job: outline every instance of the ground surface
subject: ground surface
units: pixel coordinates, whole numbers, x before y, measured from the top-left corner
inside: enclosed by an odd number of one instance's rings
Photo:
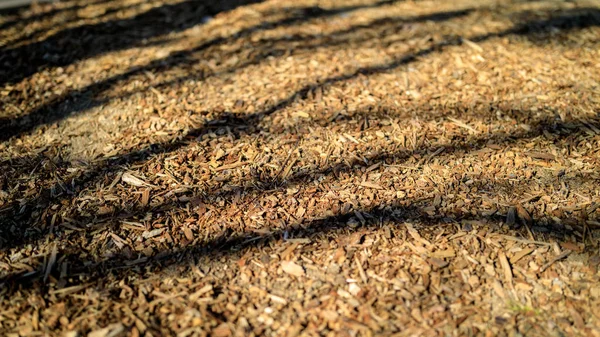
[[[600,186],[600,3],[591,1],[271,1],[261,2],[93,1],[69,1],[3,13],[0,19],[0,321],[2,335],[177,336],[322,335],[338,336],[417,335],[600,336]]]

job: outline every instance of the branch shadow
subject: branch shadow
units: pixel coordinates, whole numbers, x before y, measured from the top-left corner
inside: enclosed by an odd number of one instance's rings
[[[80,26],[60,31],[44,40],[14,48],[8,48],[3,51],[4,56],[0,60],[7,68],[0,68],[0,85],[18,82],[25,78],[46,67],[66,66],[78,60],[94,57],[109,52],[139,46],[147,39],[185,30],[203,23],[205,17],[210,16],[242,6],[262,1],[260,0],[245,0],[209,1],[201,3],[189,0],[174,4],[165,5],[151,9],[134,17],[120,20],[112,20],[96,24]],[[271,29],[276,27],[287,26],[312,19],[329,17],[360,9],[377,7],[391,4],[401,0],[386,0],[366,5],[344,6],[332,9],[324,9],[318,6],[304,7],[295,9],[292,16],[277,22],[265,22],[258,25],[244,30],[241,34],[246,34],[258,30]],[[216,44],[227,39],[218,39],[209,44]]]
[[[137,259],[107,259],[87,266],[77,258],[83,252],[75,247],[65,252],[74,272],[98,275],[116,269],[129,270],[133,264],[153,263],[162,266],[183,261],[191,255],[199,253],[217,257],[251,247],[258,247],[291,235],[315,235],[345,226],[358,211],[364,216],[363,227],[386,221],[398,223],[407,220],[415,220],[434,226],[443,223],[473,219],[494,222],[500,221],[498,215],[472,217],[458,212],[442,218],[432,217],[424,211],[428,200],[408,200],[395,204],[379,204],[372,207],[362,208],[309,220],[300,220],[286,224],[281,228],[269,229],[269,234],[223,232],[210,239],[191,246],[173,250],[159,252],[155,258]],[[446,47],[462,45],[462,37],[454,37],[408,55],[402,55],[391,62],[362,68],[346,74],[323,79],[305,86],[265,110],[241,117],[224,111],[216,118],[176,140],[153,144],[143,149],[115,156],[99,163],[73,180],[71,186],[83,186],[96,182],[97,178],[118,172],[122,166],[142,163],[155,155],[173,152],[187,145],[192,141],[216,128],[228,128],[236,138],[259,132],[262,119],[289,106],[298,100],[305,100],[315,88],[322,88],[360,76],[367,76],[382,73],[415,62],[420,58],[436,52],[442,52]],[[8,227],[18,227],[1,249],[10,249],[42,240],[51,233],[42,231],[31,235],[26,235],[33,219],[33,210],[49,208],[51,202],[67,201],[78,192],[66,190],[62,196],[54,196],[52,191],[64,189],[61,185],[45,189],[38,196],[11,206],[8,211],[2,210],[0,214],[1,230],[8,231]],[[348,166],[328,167],[320,171],[297,172],[288,179],[273,178],[267,181],[253,181],[248,185],[214,193],[194,195],[201,203],[209,203],[216,198],[230,200],[238,193],[263,193],[268,190],[283,188],[292,184],[305,184],[315,175],[337,175],[341,173],[352,174],[365,167],[357,161]],[[563,129],[563,125],[574,121],[560,121],[550,118],[537,121],[532,130],[510,135],[498,134],[454,143],[444,148],[444,153],[464,155],[484,147],[490,142],[507,144],[523,139],[533,138],[549,132],[558,138],[571,137],[573,133],[570,128]],[[599,25],[598,9],[580,9],[574,13],[570,12],[559,17],[541,21],[534,21],[503,32],[472,37],[471,41],[480,42],[493,38],[514,35],[532,36],[557,27],[561,29],[573,29]],[[141,218],[147,209],[142,207],[118,210],[109,216],[76,219],[79,224],[106,224],[117,225],[123,221]],[[428,148],[420,148],[400,153],[377,154],[367,159],[369,163],[397,164],[417,154],[424,158],[430,154]],[[136,68],[87,90],[99,90],[106,86],[114,84],[141,69]],[[188,207],[189,203],[176,201],[158,206],[162,212]],[[21,275],[11,275],[4,281],[16,288],[27,286],[21,283]],[[496,188],[493,182],[481,182],[481,188]],[[38,277],[38,271],[26,277]],[[484,119],[489,110],[480,114]],[[30,206],[23,212],[23,204]],[[445,116],[433,116],[430,118],[442,118]],[[567,229],[558,228],[559,233]]]
[[[275,22],[269,22],[247,28],[229,37],[220,37],[207,41],[196,47],[175,53],[142,66],[134,67],[123,73],[111,77],[81,89],[66,93],[37,108],[31,112],[13,119],[9,118],[0,119],[0,142],[32,131],[38,127],[62,120],[68,116],[80,113],[105,103],[112,98],[100,98],[102,93],[133,76],[147,72],[165,71],[189,60],[190,55],[219,45],[233,43],[256,31],[296,24],[313,17],[321,17],[359,8],[352,7],[333,10],[310,10],[303,8],[301,12],[307,11],[312,14],[308,18],[298,14]],[[600,11],[595,8],[578,8],[556,14],[550,13],[550,18],[526,22],[505,31],[469,37],[471,41],[482,42],[490,39],[514,35],[522,35],[540,43],[548,42],[549,35],[557,30],[567,31],[600,25]],[[271,48],[274,43],[286,41],[281,39],[259,41],[257,45],[247,47],[254,55],[237,65],[217,73],[206,71],[192,74],[159,84],[158,88],[168,87],[179,82],[190,80],[204,80],[209,77],[231,73],[249,66],[258,64],[271,56],[282,56],[286,54],[286,48]],[[334,38],[338,36],[350,36],[358,30],[392,24],[391,29],[400,29],[406,24],[429,21],[440,22],[467,15],[473,11],[468,9],[451,12],[438,13],[410,18],[384,18],[367,25],[357,25],[345,30],[332,33],[326,38]],[[446,40],[434,43],[430,48],[421,50],[390,63],[358,70],[355,74],[342,75],[337,78],[328,79],[323,82],[333,83],[346,80],[360,73],[364,74],[381,72],[401,66],[415,58],[422,57],[452,45],[462,45],[462,37],[448,37]],[[335,42],[327,41],[320,44],[311,43],[312,36],[305,37],[292,37],[288,50],[294,51],[315,49],[321,46],[343,45],[345,40]],[[66,102],[76,102],[79,97],[88,97],[91,92],[94,98],[84,104],[65,106]],[[149,88],[142,88],[119,98],[124,98]],[[238,49],[224,54],[223,57],[244,51]],[[297,45],[297,42],[308,41],[307,45]],[[389,4],[385,0],[382,4]]]
[[[91,2],[84,4],[76,4],[70,7],[64,8],[58,8],[16,21],[12,26],[21,29],[25,29],[29,23],[37,21],[41,19],[47,18],[51,20],[55,20],[62,26],[72,25],[77,22],[85,22],[86,18],[81,16],[78,11],[98,5],[106,6],[109,8],[103,8],[101,13],[95,15],[94,20],[101,20],[117,12],[143,6],[144,3],[123,4],[118,1],[112,0],[100,0],[95,2]],[[10,40],[10,42],[5,44],[0,49],[16,49],[14,45],[31,43],[31,41],[38,40],[41,35],[49,29],[46,27],[42,27],[33,30],[29,30],[25,33]],[[151,45],[151,41],[143,45]]]
[[[59,121],[71,115],[79,113],[83,110],[105,103],[104,99],[96,99],[86,104],[74,107],[65,108],[63,104],[70,101],[76,101],[78,97],[83,96],[90,92],[97,96],[111,87],[136,75],[151,71],[164,71],[187,60],[188,55],[217,46],[237,41],[258,31],[294,25],[313,19],[323,18],[365,8],[372,8],[391,4],[399,0],[391,1],[387,0],[368,5],[354,6],[348,6],[325,10],[317,6],[296,8],[291,16],[272,22],[268,21],[243,29],[229,37],[217,37],[209,40],[194,48],[174,53],[166,57],[155,60],[146,65],[132,68],[125,72],[100,81],[79,90],[70,91],[51,100],[28,114],[14,118],[0,118],[0,142],[5,141],[11,138],[31,131],[40,126]],[[155,12],[167,12],[166,17],[175,16],[175,9],[171,8],[167,9],[161,7],[128,20],[127,23],[133,26],[142,25],[146,17],[153,17]],[[125,38],[120,37],[117,43],[110,47],[114,49],[102,48],[102,52],[113,50],[119,46],[126,47],[132,47],[132,43],[120,41]],[[262,53],[254,60],[246,63],[257,63],[270,55]],[[118,22],[109,21],[104,25],[124,26]],[[110,30],[103,29],[97,29],[104,34],[109,34]],[[88,31],[88,27],[83,26],[76,29]],[[178,26],[188,28],[199,23],[196,22],[187,26]],[[167,32],[161,32],[152,36],[163,35]],[[90,49],[86,49],[88,54],[94,52]],[[185,2],[176,6],[185,6]],[[425,17],[417,19],[430,19],[429,17]],[[95,38],[92,44],[97,45]],[[32,68],[32,73],[38,70]],[[213,15],[218,11],[212,10]],[[11,68],[8,72],[15,72]],[[68,31],[66,34],[75,34]],[[35,48],[26,46],[22,48]],[[253,0],[248,3],[258,2]],[[231,9],[231,6],[223,8]],[[94,56],[90,54],[85,57]],[[82,35],[78,33],[74,35]]]
[[[2,67],[0,71],[0,85],[16,83],[46,67],[64,67],[78,60],[94,57],[109,52],[133,47],[141,44],[144,40],[187,29],[202,23],[205,16],[214,16],[220,12],[233,9],[239,6],[258,2],[258,0],[230,0],[226,1],[201,3],[194,1],[188,1],[156,7],[133,17],[123,19],[84,25],[60,31],[43,40],[13,48],[7,48],[3,50],[3,56],[0,60]]]
[[[22,13],[30,8],[30,5],[25,5],[13,8],[0,9],[0,16],[10,16],[15,17],[0,23],[0,30],[7,29],[18,25],[23,26],[53,16],[69,11],[77,10],[83,8],[88,5],[108,1],[110,0],[98,0],[95,2],[89,2],[84,5],[76,3],[74,5],[62,8],[55,8],[41,12],[41,13],[34,14],[23,17]]]
[[[414,62],[419,58],[435,52],[442,51],[445,47],[459,45],[463,42],[459,36],[451,40],[444,41],[412,54],[403,56],[392,62],[359,69],[350,73],[321,80],[317,83],[310,84],[293,93],[287,98],[275,103],[271,107],[259,112],[242,116],[225,112],[220,113],[216,118],[207,122],[205,126],[195,129],[182,136],[180,140],[170,140],[162,143],[152,144],[145,148],[106,159],[85,172],[72,182],[71,186],[84,186],[100,176],[119,171],[121,165],[141,163],[156,154],[173,152],[194,139],[203,135],[217,127],[230,127],[237,132],[258,132],[260,121],[298,100],[305,100],[308,94],[318,88],[324,88],[329,85],[349,80],[362,75],[366,76],[381,73]],[[24,205],[46,205],[52,199],[59,200],[77,192],[65,188],[65,184],[59,184],[42,190],[38,196],[25,203],[21,202],[13,206],[5,207],[0,223],[4,222],[14,225],[14,219],[29,218],[34,207],[29,207],[29,211],[23,212]],[[528,24],[503,32],[495,34],[488,34],[473,38],[474,41],[482,42],[489,38],[506,36],[512,34],[525,34],[539,31],[530,28]],[[137,68],[109,81],[117,83],[119,79],[139,70]],[[556,22],[568,22],[561,18],[554,18],[547,24],[553,27]],[[64,191],[63,196],[55,196],[56,191]],[[533,22],[534,27],[544,26],[539,22]],[[17,231],[22,234],[27,230],[27,226]],[[19,242],[18,238],[9,240],[14,243]],[[242,131],[235,126],[243,126]],[[570,12],[566,17],[573,18]],[[97,86],[108,85],[108,83],[104,83]],[[461,16],[464,12],[457,12]],[[9,166],[14,163],[9,161]],[[28,158],[23,158],[26,162]]]
[[[274,241],[289,237],[310,237],[346,227],[352,221],[352,227],[369,226],[384,222],[399,224],[405,221],[417,222],[427,226],[474,221],[491,224],[503,223],[507,215],[499,210],[483,217],[475,206],[465,212],[460,210],[435,215],[431,213],[432,199],[413,197],[394,203],[385,202],[366,207],[356,205],[345,211],[338,207],[334,211],[307,218],[292,217],[278,224],[274,223],[257,231],[246,231],[242,232],[231,230],[226,221],[221,222],[222,231],[206,235],[204,239],[191,245],[185,242],[181,247],[160,251],[151,257],[132,257],[130,250],[96,262],[80,258],[87,255],[84,247],[62,247],[61,251],[72,272],[78,274],[101,275],[149,264],[158,270],[167,265],[172,266],[175,261],[187,261],[190,256],[201,254],[216,258],[254,247],[263,247]],[[179,210],[194,210],[198,208],[197,214],[206,213],[207,207],[213,209],[241,202],[250,202],[271,195],[285,196],[288,186],[310,186],[315,177],[344,177],[357,175],[372,165],[387,166],[404,166],[412,158],[423,158],[415,165],[423,167],[431,158],[432,152],[427,145],[415,149],[389,153],[377,153],[359,160],[349,158],[349,164],[338,164],[318,170],[298,170],[285,179],[276,175],[269,178],[250,181],[243,185],[215,191],[199,191],[182,201],[178,199],[161,204],[114,210],[109,216],[95,216],[71,219],[68,228],[76,231],[69,235],[83,235],[88,229],[117,228],[122,224],[140,221],[151,210],[157,216]],[[532,124],[532,130],[509,134],[501,133],[465,139],[444,146],[444,151],[436,158],[455,157],[461,158],[484,148],[490,144],[505,147],[516,142],[534,138],[550,133],[557,142],[583,132],[568,124],[574,121],[545,117]],[[547,219],[557,216],[553,214],[538,214],[530,225],[538,235],[549,235],[559,240],[566,236],[584,231],[585,225],[568,221],[569,215],[565,214],[561,220],[570,224],[570,228]],[[487,191],[491,199],[501,191],[506,191],[509,196],[516,186],[495,181],[478,180],[469,187],[481,191]],[[42,271],[35,271],[30,273],[5,276],[2,282],[9,284],[16,280],[20,287],[27,287],[23,280],[37,281]],[[563,183],[571,184],[600,182],[600,178],[595,175],[582,174],[577,177],[566,179]],[[462,178],[457,179],[438,189],[443,190],[458,186],[467,186]],[[494,109],[485,109],[475,115],[486,118],[486,114],[494,114]],[[45,238],[39,236],[27,239],[27,244],[35,244]],[[511,229],[524,236],[529,232],[518,226]],[[558,181],[545,181],[545,185],[561,185]],[[26,242],[11,241],[15,248]],[[460,115],[461,107],[455,107],[457,112],[449,115]],[[588,121],[600,127],[600,120]],[[60,236],[53,240],[72,241]],[[445,118],[446,114],[432,118]],[[170,236],[179,235],[174,230]],[[319,188],[323,194],[326,189]]]

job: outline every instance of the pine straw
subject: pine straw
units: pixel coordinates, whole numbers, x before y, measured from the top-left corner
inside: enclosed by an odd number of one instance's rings
[[[600,139],[600,7],[594,2],[425,1],[333,2],[288,1],[199,3],[161,1],[67,1],[0,16],[0,142],[0,276],[0,325],[5,335],[118,336],[377,335],[600,335],[599,237],[600,221],[599,159]]]

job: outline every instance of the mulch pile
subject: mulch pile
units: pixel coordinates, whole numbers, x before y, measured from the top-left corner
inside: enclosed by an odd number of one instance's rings
[[[260,1],[90,0],[43,4],[0,14],[0,330],[4,336],[243,336],[282,335],[371,336],[376,335],[423,336],[600,336],[600,6],[594,1]]]

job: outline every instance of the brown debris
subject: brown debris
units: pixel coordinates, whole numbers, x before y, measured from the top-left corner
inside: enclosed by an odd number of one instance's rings
[[[298,277],[303,276],[305,272],[303,268],[297,264],[291,261],[283,261],[281,264],[282,270],[287,273],[294,276]]]
[[[381,335],[600,336],[599,246],[600,242],[600,119],[599,115],[600,6],[590,1],[379,1],[298,1],[66,0],[0,12],[0,336],[368,336]]]

